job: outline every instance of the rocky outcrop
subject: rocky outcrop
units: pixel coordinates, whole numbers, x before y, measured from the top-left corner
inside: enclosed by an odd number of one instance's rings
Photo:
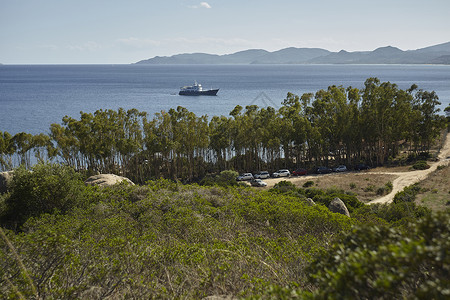
[[[344,202],[340,199],[336,197],[331,202],[328,207],[330,211],[334,212],[335,213],[339,213],[347,216],[350,217],[350,214]]]
[[[8,191],[8,187],[10,184],[12,180],[14,171],[8,171],[4,172],[0,172],[0,195],[1,193],[5,193]]]
[[[88,178],[84,183],[87,185],[91,185],[91,186],[95,185],[102,186],[109,186],[120,183],[124,181],[129,184],[134,185],[134,183],[129,179],[125,177],[120,176],[113,174],[98,174],[100,175],[95,175]]]
[[[304,201],[310,206],[312,206],[316,205],[314,201],[310,198],[308,198]]]

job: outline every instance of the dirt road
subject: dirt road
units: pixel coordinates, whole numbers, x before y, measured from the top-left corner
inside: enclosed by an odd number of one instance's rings
[[[447,134],[446,141],[438,156],[438,161],[431,164],[430,168],[426,170],[420,170],[407,172],[403,172],[395,173],[398,177],[393,181],[393,188],[392,192],[380,198],[373,200],[367,204],[384,203],[388,203],[392,202],[396,193],[403,190],[406,187],[413,184],[423,180],[432,172],[436,170],[438,166],[444,165],[448,165],[450,160],[450,134]],[[383,174],[388,174],[387,172]]]
[[[430,168],[426,170],[422,170],[401,172],[395,172],[383,171],[377,172],[376,170],[366,173],[367,172],[359,173],[352,173],[353,176],[362,176],[366,177],[376,175],[391,175],[393,179],[392,181],[393,187],[392,191],[386,195],[368,202],[368,204],[383,203],[388,203],[392,202],[396,193],[402,190],[406,187],[423,180],[432,172],[436,170],[439,165],[448,165],[450,161],[450,133],[446,136],[446,141],[438,156],[438,161],[430,164]],[[330,182],[342,180],[347,173],[338,174],[334,173],[335,174],[319,175],[310,175],[298,177],[291,177],[273,178],[265,180],[267,184],[267,188],[270,188],[280,181],[287,180],[296,185],[300,185],[309,180],[315,181],[320,180],[327,179],[327,182]]]

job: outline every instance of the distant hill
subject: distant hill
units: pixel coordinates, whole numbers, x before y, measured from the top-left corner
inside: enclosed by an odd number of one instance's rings
[[[337,52],[331,52],[327,50],[318,48],[297,48],[291,47],[272,52],[260,49],[252,49],[225,55],[220,55],[201,53],[181,54],[165,57],[158,56],[137,62],[137,64],[450,64],[450,42],[441,44],[415,50],[404,51],[398,48],[390,46],[377,48],[373,51],[364,51],[348,52],[344,50]]]

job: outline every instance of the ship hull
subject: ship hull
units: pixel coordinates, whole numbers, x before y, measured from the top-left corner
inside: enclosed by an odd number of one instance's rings
[[[180,90],[179,95],[190,96],[203,96],[201,95],[210,96],[216,96],[219,90],[220,89],[210,89],[212,90],[194,91],[181,91]]]

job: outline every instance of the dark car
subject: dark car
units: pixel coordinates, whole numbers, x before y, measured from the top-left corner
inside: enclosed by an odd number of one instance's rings
[[[333,171],[336,172],[345,172],[347,171],[347,167],[344,165],[340,165],[337,167],[333,168]]]
[[[305,175],[307,174],[307,170],[302,168],[299,168],[292,172],[292,175],[296,176]]]
[[[322,167],[318,167],[316,170],[316,173],[319,174],[327,174],[332,172],[332,169],[331,169],[327,167],[321,166]]]
[[[367,170],[371,168],[367,165],[365,164],[358,164],[355,166],[355,170],[359,171],[362,170]]]

